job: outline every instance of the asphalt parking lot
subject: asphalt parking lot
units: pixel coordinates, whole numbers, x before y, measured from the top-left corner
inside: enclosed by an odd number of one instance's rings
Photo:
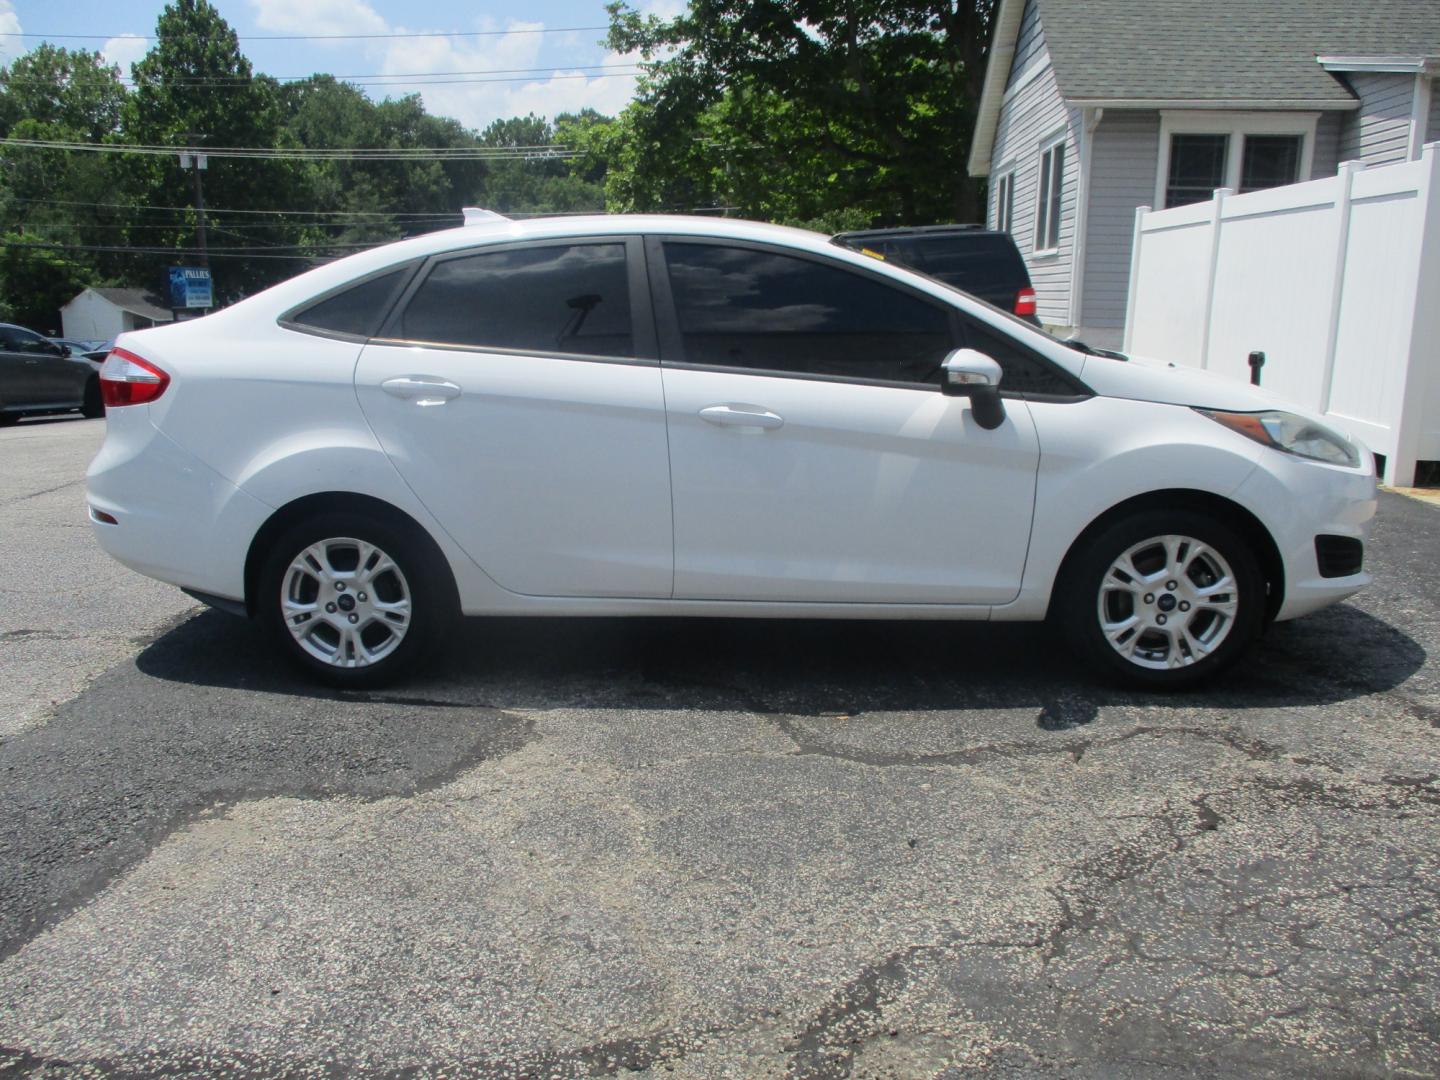
[[[1096,687],[1039,627],[962,624],[607,620],[471,620],[444,669],[385,694],[321,692],[278,664],[247,624],[118,568],[95,547],[83,518],[81,477],[104,423],[62,419],[0,431],[0,764],[0,1076],[589,1076],[616,1073],[685,1077],[1238,1076],[1435,1076],[1440,1058],[1440,508],[1387,493],[1369,557],[1378,584],[1349,603],[1272,631],[1245,667],[1208,692],[1158,697]]]

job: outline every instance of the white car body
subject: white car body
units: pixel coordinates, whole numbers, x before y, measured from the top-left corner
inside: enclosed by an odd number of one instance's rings
[[[1062,561],[1086,528],[1118,505],[1166,491],[1238,506],[1265,530],[1284,571],[1269,614],[1282,621],[1334,603],[1368,584],[1369,574],[1321,577],[1314,543],[1319,533],[1364,539],[1376,506],[1374,469],[1368,453],[1352,468],[1267,449],[1194,410],[1305,412],[1260,389],[1161,363],[1086,355],[935,281],[795,230],[729,220],[637,216],[501,221],[446,231],[378,248],[323,266],[202,319],[126,334],[116,342],[166,371],[172,382],[154,403],[109,409],[107,439],[88,472],[88,495],[96,537],[108,553],[139,572],[221,601],[247,604],[247,560],[266,521],[298,500],[326,493],[353,493],[384,502],[417,523],[444,552],[465,614],[793,616],[1026,620],[1045,618]],[[1094,392],[1074,401],[1005,400],[1006,422],[989,431],[976,424],[970,399],[923,389],[669,366],[650,360],[623,363],[322,336],[280,325],[283,314],[336,286],[418,258],[517,240],[633,236],[720,238],[779,246],[894,280],[1025,344]],[[399,378],[458,387],[449,400],[391,396],[379,384]],[[708,421],[699,412],[719,406],[770,413],[784,426]]]

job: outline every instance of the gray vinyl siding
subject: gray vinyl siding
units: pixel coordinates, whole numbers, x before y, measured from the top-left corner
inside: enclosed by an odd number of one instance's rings
[[[1342,127],[1345,117],[1340,113],[1322,113],[1317,120],[1311,172],[1309,179],[1318,179],[1334,175],[1342,158],[1340,154],[1340,139]]]
[[[1440,78],[1431,81],[1431,95],[1426,137],[1424,142],[1431,142],[1440,141]]]
[[[1119,328],[1124,324],[1136,211],[1139,206],[1153,204],[1158,166],[1160,117],[1155,110],[1107,110],[1094,132],[1091,150],[1090,199],[1086,226],[1085,267],[1080,322],[1086,327]]]
[[[1415,79],[1413,75],[1406,74],[1353,72],[1345,76],[1360,100],[1360,106],[1343,125],[1339,147],[1340,160],[1360,160],[1371,166],[1401,162],[1407,159]]]
[[[1007,83],[1007,88],[1013,85],[1039,63],[1048,62],[1036,0],[1026,0],[1020,28],[1018,32],[1012,64]]]
[[[1041,62],[1045,69],[1003,103],[994,145],[988,220],[993,227],[995,220],[995,179],[1014,169],[1014,208],[1011,232],[1028,268],[1037,296],[1037,312],[1042,322],[1059,326],[1068,326],[1078,169],[1079,110],[1068,108],[1060,94],[1042,42]],[[1035,230],[1042,144],[1063,131],[1065,138],[1059,244],[1056,254],[1035,256]]]

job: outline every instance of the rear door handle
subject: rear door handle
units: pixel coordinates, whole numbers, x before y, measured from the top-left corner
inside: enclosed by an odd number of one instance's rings
[[[698,415],[707,422],[722,426],[746,427],[768,429],[778,429],[784,425],[783,417],[760,406],[748,404],[716,404],[701,409]]]
[[[402,399],[412,401],[421,406],[442,405],[461,394],[461,387],[451,382],[436,377],[420,375],[391,378],[381,383],[381,387],[385,392]]]

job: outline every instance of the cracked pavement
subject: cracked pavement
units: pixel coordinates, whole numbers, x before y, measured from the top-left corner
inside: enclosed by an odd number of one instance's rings
[[[17,655],[17,644],[55,627],[32,597],[66,571],[56,552],[100,562],[51,505],[64,484],[23,527],[35,573],[4,600],[0,662],[54,692],[58,702],[0,702],[0,1076],[418,1076],[945,1077],[1432,1076],[1440,1071],[1440,667],[1440,509],[1386,494],[1369,559],[1379,581],[1351,603],[1273,629],[1244,668],[1208,691],[1156,697],[1096,687],[1039,627],[967,624],[616,620],[471,620],[443,668],[381,695],[321,693],[277,663],[247,624],[163,590],[143,606],[76,600],[67,653]],[[47,454],[32,487],[53,487],[94,448],[79,425],[4,452]],[[77,598],[116,579],[107,567]]]

